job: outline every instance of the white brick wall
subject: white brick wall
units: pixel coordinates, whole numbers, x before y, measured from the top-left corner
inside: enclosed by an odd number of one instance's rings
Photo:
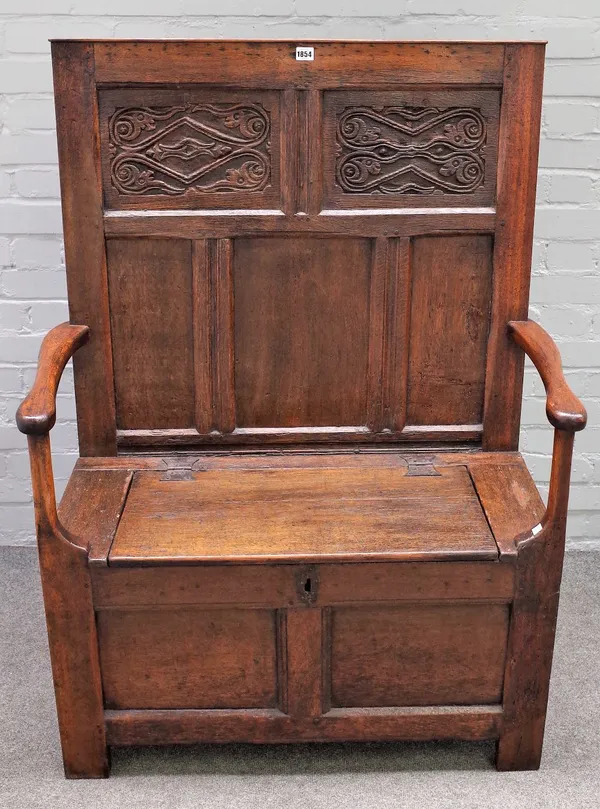
[[[600,547],[600,180],[600,0],[369,0],[239,0],[221,0],[215,17],[215,4],[197,0],[9,0],[3,0],[0,9],[0,502],[2,506],[0,544],[24,543],[33,541],[31,497],[25,441],[14,426],[14,410],[33,378],[37,351],[44,331],[66,318],[64,277],[48,37],[291,37],[306,42],[313,38],[462,39],[548,39],[546,80],[531,312],[559,341],[571,384],[588,406],[590,427],[577,438],[569,526],[570,547]],[[545,419],[543,390],[535,371],[527,366],[521,447],[544,495],[547,489],[552,436]],[[59,493],[72,468],[77,446],[71,374],[68,370],[60,390],[59,419],[52,435]]]

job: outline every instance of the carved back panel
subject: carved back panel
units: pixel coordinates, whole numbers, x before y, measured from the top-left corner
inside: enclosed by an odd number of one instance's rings
[[[315,61],[296,61],[292,42],[58,42],[53,51],[71,321],[90,324],[93,339],[77,356],[75,371],[81,453],[90,454],[173,447],[283,444],[468,443],[506,450],[517,445],[523,364],[519,353],[506,337],[506,321],[526,316],[527,311],[544,49],[539,43],[315,43]]]

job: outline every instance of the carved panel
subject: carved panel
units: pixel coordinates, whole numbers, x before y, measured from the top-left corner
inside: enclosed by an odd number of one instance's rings
[[[496,91],[453,91],[434,92],[403,91],[393,92],[329,92],[325,98],[326,133],[324,151],[326,206],[355,207],[462,206],[466,204],[490,204],[494,201],[497,148],[498,110],[499,97]]]
[[[251,192],[262,190],[268,183],[270,172],[270,120],[267,112],[258,104],[213,105],[190,103],[184,106],[147,108],[139,107],[117,109],[110,119],[109,128],[111,163],[111,182],[121,194],[159,193],[180,194],[190,187],[205,191],[229,192],[241,189]]]
[[[469,193],[483,184],[485,172],[485,150],[488,124],[477,108],[453,108],[445,110],[429,107],[394,106],[381,108],[371,107],[349,107],[337,118],[337,135],[338,157],[336,167],[336,182],[346,193],[390,193],[394,194]]]
[[[101,100],[105,197],[111,207],[145,207],[262,207],[262,199],[278,195],[279,126],[274,93],[258,93],[246,98],[220,91],[210,92],[173,91],[136,94],[128,91],[106,91]]]

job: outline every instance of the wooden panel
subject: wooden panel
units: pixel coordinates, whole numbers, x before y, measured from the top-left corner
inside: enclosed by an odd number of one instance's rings
[[[212,240],[194,240],[191,245],[192,279],[193,342],[193,368],[195,411],[195,429],[201,433],[209,433],[214,427],[213,398],[214,393],[212,332],[213,316],[213,284],[211,264],[212,260]]]
[[[275,637],[274,612],[265,610],[201,610],[189,608],[178,608],[170,610],[115,610],[99,612],[97,617],[105,702],[108,708],[212,708],[273,707],[276,700]]]
[[[178,606],[204,604],[213,607],[221,606],[282,608],[296,605],[298,601],[295,575],[296,567],[291,565],[224,565],[220,566],[159,567],[105,568],[92,570],[92,581],[94,593],[94,604],[96,609],[127,607]]]
[[[497,549],[465,468],[453,466],[434,476],[407,476],[404,469],[306,470],[300,469],[189,473],[189,480],[169,480],[159,473],[137,472],[110,555],[111,565],[181,563],[204,561],[251,562],[358,559],[497,559]]]
[[[337,608],[332,611],[331,691],[333,705],[350,707],[373,706],[498,703],[501,698],[508,627],[508,608],[503,605],[482,605],[424,606],[413,604],[405,607],[381,607]]]
[[[126,429],[191,427],[195,420],[194,387],[191,244],[187,241],[173,240],[109,240],[107,244],[110,290],[111,317],[118,427]]]
[[[366,425],[366,387],[369,321],[370,245],[367,240],[350,239],[256,238],[236,240],[234,253],[235,325],[235,374],[237,421],[238,427],[279,427]]]
[[[517,553],[515,540],[540,522],[544,514],[545,508],[538,491],[523,460],[518,456],[512,464],[495,463],[495,452],[486,463],[474,464],[469,470],[478,494],[479,498],[500,550],[501,556],[515,557]]]
[[[407,426],[399,434],[386,430],[380,433],[372,433],[368,427],[239,428],[228,434],[216,433],[201,435],[194,429],[156,430],[117,430],[117,439],[119,448],[137,451],[159,446],[165,451],[174,451],[179,448],[189,451],[195,447],[209,446],[222,448],[235,445],[265,448],[278,445],[290,450],[292,446],[325,444],[335,451],[345,445],[361,445],[366,448],[376,444],[380,449],[386,444],[396,445],[404,444],[414,449],[416,445],[426,447],[432,444],[437,447],[444,443],[463,445],[481,441],[482,424]]]
[[[252,743],[374,741],[417,741],[451,739],[466,740],[481,740],[498,738],[502,727],[502,708],[496,705],[462,707],[461,706],[354,709],[333,709],[323,716],[301,720],[288,716],[277,710],[256,710],[106,711],[107,736],[109,744],[118,746],[213,742],[247,742]]]
[[[98,115],[93,67],[93,44],[81,42],[53,42],[52,47],[63,222],[70,319],[72,323],[90,326],[91,340],[74,356],[75,386],[77,410],[80,455],[116,455],[115,410],[105,249],[102,214],[102,193],[98,167],[99,153]]]
[[[514,567],[493,562],[425,562],[350,564],[341,565],[325,564],[319,566],[319,586],[318,603],[322,606],[329,605],[370,602],[465,601],[493,601],[509,603],[514,596]]]
[[[280,159],[279,93],[170,88],[105,89],[99,93],[104,198],[107,207],[120,209],[239,208],[281,208]]]
[[[410,323],[409,315],[410,299],[410,243],[408,239],[395,239],[377,238],[373,244],[371,277],[368,379],[367,399],[368,409],[367,424],[372,431],[381,433],[385,430],[398,434],[404,427],[406,406],[407,367]]]
[[[282,618],[282,646],[285,650],[281,675],[285,689],[285,712],[295,717],[319,717],[323,712],[322,685],[322,610],[301,608],[286,610]]]
[[[316,42],[317,56],[314,62],[299,62],[295,60],[296,41],[163,41],[102,41],[94,44],[97,80],[102,83],[119,82],[146,82],[155,84],[176,83],[201,83],[214,84],[217,76],[220,83],[248,87],[298,86],[305,87],[336,87],[347,82],[350,74],[354,86],[394,85],[400,76],[404,84],[441,83],[462,85],[479,83],[501,85],[504,49],[504,43],[450,42]]]
[[[75,470],[69,480],[59,507],[59,518],[66,529],[77,538],[77,543],[82,547],[87,547],[89,564],[106,566],[109,550],[122,512],[132,479],[133,473],[127,470],[99,470],[91,472]]]
[[[476,424],[481,422],[483,411],[486,353],[492,280],[491,239],[487,236],[418,237],[413,243],[411,326],[409,364],[408,423],[416,425],[441,424]]]
[[[524,360],[523,354],[509,337],[506,328],[508,321],[527,319],[528,308],[541,112],[545,45],[541,43],[514,44],[506,45],[498,168],[498,217],[494,242],[494,281],[492,319],[488,350],[483,448],[491,450],[515,450],[518,446]]]
[[[492,205],[495,200],[499,106],[499,94],[495,91],[459,91],[397,90],[393,92],[330,91],[325,93],[323,138],[325,190],[325,208],[458,207]]]
[[[267,211],[260,213],[253,211],[237,211],[220,214],[211,212],[107,211],[104,217],[105,233],[111,236],[145,236],[196,239],[200,233],[217,238],[231,236],[233,230],[238,236],[262,234],[299,234],[366,237],[427,235],[433,233],[494,232],[496,217],[494,208],[458,209],[423,209],[392,208],[377,210],[328,210],[312,215],[288,217],[279,211]]]
[[[244,450],[225,454],[208,450],[183,453],[177,452],[158,454],[123,454],[116,457],[78,458],[75,468],[81,470],[111,469],[125,469],[137,471],[166,471],[173,469],[200,471],[215,470],[226,470],[298,468],[404,468],[417,464],[424,455],[421,449],[383,446],[376,448],[337,447],[325,453],[316,448],[312,453],[296,448],[267,448],[260,452],[248,452]],[[443,449],[436,452],[427,451],[428,463],[439,470],[448,466],[468,466],[470,470],[476,465],[485,465],[491,461],[499,465],[511,465],[522,457],[514,452],[489,454],[476,449]]]
[[[207,604],[214,606],[229,605],[280,608],[297,605],[299,601],[296,582],[297,565],[216,565],[212,566],[163,567],[107,567],[92,570],[95,609],[104,609],[118,607]],[[422,601],[483,601],[510,602],[514,594],[514,567],[496,562],[404,562],[400,564],[371,562],[367,564],[320,564],[317,569],[318,589],[315,603],[321,606],[367,602]]]

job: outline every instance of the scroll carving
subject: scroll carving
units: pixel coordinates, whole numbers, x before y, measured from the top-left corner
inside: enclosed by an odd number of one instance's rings
[[[191,103],[181,106],[159,107],[132,107],[116,109],[109,121],[110,176],[113,186],[123,195],[156,194],[180,195],[190,188],[203,192],[260,192],[269,184],[271,168],[270,151],[270,115],[262,106],[256,103],[224,104]]]
[[[347,193],[420,194],[470,194],[485,182],[485,162],[484,155],[487,133],[486,121],[478,109],[466,107],[447,108],[398,106],[376,107],[347,107],[337,118],[337,142],[336,183]]]

